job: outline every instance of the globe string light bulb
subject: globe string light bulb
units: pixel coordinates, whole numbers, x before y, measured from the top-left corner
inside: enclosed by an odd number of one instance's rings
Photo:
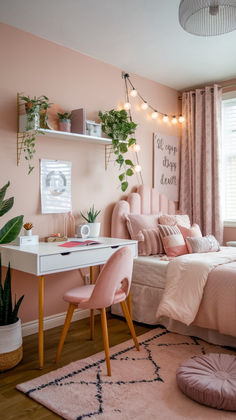
[[[130,96],[135,97],[137,96],[137,90],[134,88],[129,92]]]
[[[142,169],[140,165],[135,165],[133,168],[133,170],[137,173],[141,172]]]
[[[126,110],[130,110],[131,106],[132,105],[128,102],[127,101],[124,105],[124,109]]]
[[[168,116],[165,114],[163,117],[163,122],[168,122]]]
[[[181,114],[179,117],[179,122],[182,123],[184,122],[184,118]]]
[[[130,150],[134,152],[139,152],[141,148],[139,144],[133,144],[130,146]]]
[[[146,101],[142,103],[141,106],[142,110],[146,110],[148,107],[148,105]]]
[[[158,113],[155,109],[155,111],[153,111],[151,115],[152,119],[156,119],[158,117]]]
[[[173,116],[172,119],[172,123],[175,124],[177,123],[177,119],[176,116]]]

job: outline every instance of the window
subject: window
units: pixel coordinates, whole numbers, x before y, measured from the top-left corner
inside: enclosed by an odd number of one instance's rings
[[[222,135],[222,163],[223,177],[222,181],[223,205],[223,217],[225,222],[235,222],[236,225],[236,97],[232,99],[227,99],[223,100],[222,127],[223,128]]]

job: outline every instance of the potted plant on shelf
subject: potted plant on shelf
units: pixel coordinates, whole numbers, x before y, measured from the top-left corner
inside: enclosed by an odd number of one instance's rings
[[[14,308],[12,304],[11,279],[10,265],[9,263],[4,284],[3,286],[2,282],[1,257],[0,260],[0,371],[6,370],[11,368],[18,364],[22,358],[23,354],[22,345],[21,321],[18,317],[18,311],[24,296],[21,296],[17,302],[15,301]],[[23,222],[23,215],[10,219],[0,230],[0,244],[5,244],[10,242],[16,238],[20,232]],[[14,203],[14,197],[4,200],[6,191],[10,184],[9,182],[0,189],[0,216],[2,216],[10,210]]]
[[[107,136],[111,138],[112,142],[113,151],[116,156],[115,162],[119,165],[119,169],[123,172],[118,176],[121,183],[121,189],[124,193],[128,187],[128,177],[133,175],[134,171],[133,170],[134,166],[133,162],[129,159],[125,159],[124,155],[128,152],[128,148],[132,145],[136,143],[136,139],[132,137],[135,132],[137,125],[129,119],[127,112],[124,110],[120,110],[120,111],[112,109],[110,111],[103,113],[99,110],[99,116],[102,122],[102,130]]]
[[[25,157],[28,163],[28,174],[30,174],[35,167],[30,164],[33,158],[36,151],[35,147],[36,135],[39,134],[45,134],[39,129],[43,129],[47,128],[47,110],[50,106],[49,100],[47,96],[43,95],[36,97],[31,98],[28,96],[20,95],[19,97],[21,101],[24,101],[25,108],[26,114],[26,123],[23,121],[24,128],[20,127],[20,131],[23,132],[23,141],[22,145]],[[19,116],[24,117],[25,116]]]
[[[71,132],[71,123],[72,113],[66,112],[62,113],[57,113],[59,118],[59,123],[60,131],[67,132]]]
[[[19,99],[25,102],[25,108],[27,119],[26,130],[32,130],[42,128],[44,129],[47,128],[47,113],[46,115],[47,110],[50,106],[49,100],[47,96],[43,95],[42,95],[38,97],[34,96],[35,97],[31,98],[28,96],[21,95]]]
[[[101,223],[96,221],[97,216],[100,214],[101,210],[97,211],[94,209],[94,205],[87,211],[87,215],[84,215],[81,211],[80,213],[82,217],[86,220],[89,226],[90,230],[90,237],[98,237],[100,233],[100,229]]]

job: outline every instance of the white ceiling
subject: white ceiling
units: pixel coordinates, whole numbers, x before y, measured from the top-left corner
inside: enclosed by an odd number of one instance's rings
[[[236,31],[216,37],[199,37],[186,33],[180,26],[178,22],[178,7],[181,0],[0,0],[0,18],[2,22],[16,27],[119,67],[126,71],[135,73],[176,89],[181,89],[213,81],[226,80],[236,77]]]

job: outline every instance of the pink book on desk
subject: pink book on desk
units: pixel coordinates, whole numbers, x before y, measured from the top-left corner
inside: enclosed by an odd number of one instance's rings
[[[102,243],[95,241],[91,240],[87,240],[85,241],[72,241],[66,242],[62,244],[58,245],[61,247],[65,247],[67,248],[79,246],[86,246],[100,244]]]

